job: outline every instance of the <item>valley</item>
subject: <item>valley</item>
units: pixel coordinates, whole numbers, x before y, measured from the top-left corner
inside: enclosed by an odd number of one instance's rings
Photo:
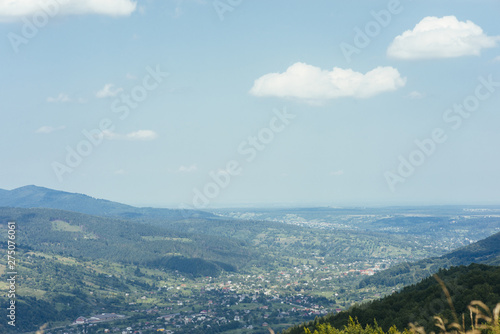
[[[409,262],[428,261],[413,278],[426,277],[444,266],[453,265],[453,261],[432,263],[433,259],[472,243],[500,231],[494,208],[482,208],[480,212],[464,208],[454,208],[342,209],[326,208],[254,210],[217,210],[200,217],[174,219],[146,213],[134,218],[99,216],[53,209],[0,208],[2,245],[6,245],[7,221],[16,221],[18,228],[18,272],[17,301],[20,326],[14,332],[30,332],[47,322],[47,333],[77,333],[84,329],[90,334],[112,329],[146,333],[161,331],[176,333],[265,333],[268,327],[278,331],[323,315],[349,309],[352,305],[373,301],[415,282],[406,276],[393,284],[379,284],[378,277]],[[89,318],[102,313],[119,314],[125,317],[108,322],[73,323],[79,317]],[[8,284],[3,279],[0,288],[5,292]],[[2,301],[7,302],[6,294],[2,293]]]

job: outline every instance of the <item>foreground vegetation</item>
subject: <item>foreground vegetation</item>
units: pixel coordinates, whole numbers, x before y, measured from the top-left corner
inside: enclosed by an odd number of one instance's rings
[[[462,316],[462,322],[454,313],[454,321],[451,322],[441,316],[434,316],[433,318],[435,325],[438,329],[437,333],[444,334],[500,334],[500,323],[499,319],[500,307],[500,303],[497,304],[493,312],[481,301],[472,301],[468,307],[470,318],[470,325],[465,325],[465,315]],[[358,321],[350,318],[349,323],[340,330],[328,324],[320,324],[315,327],[313,332],[308,328],[304,328],[304,334],[397,334],[426,334],[424,327],[416,325],[412,323],[409,324],[409,329],[399,330],[394,326],[385,331],[376,323],[372,326],[367,324],[364,328]],[[453,304],[449,305],[453,308]]]

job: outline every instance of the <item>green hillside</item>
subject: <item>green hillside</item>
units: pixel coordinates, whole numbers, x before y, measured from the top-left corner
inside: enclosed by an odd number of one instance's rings
[[[359,287],[362,288],[374,286],[394,287],[400,285],[406,285],[413,284],[435,273],[441,268],[448,268],[452,266],[467,265],[473,263],[480,263],[494,265],[500,265],[500,233],[497,233],[492,236],[439,257],[430,258],[411,263],[406,262],[392,267],[388,269],[366,278],[361,281]]]
[[[18,222],[18,243],[23,245],[22,250],[49,253],[78,258],[84,260],[102,260],[149,267],[157,267],[170,258],[182,259],[193,258],[199,259],[193,264],[198,264],[203,269],[201,274],[197,272],[197,266],[187,266],[178,265],[174,268],[166,267],[165,269],[182,270],[189,267],[189,273],[194,275],[209,274],[216,276],[224,266],[228,268],[235,268],[246,264],[249,257],[257,257],[244,242],[222,237],[201,235],[168,230],[164,228],[117,219],[94,216],[66,211],[47,209],[0,208],[0,222],[14,221]],[[0,233],[7,235],[5,231],[6,223],[0,226]],[[207,267],[213,269],[207,272]]]
[[[358,320],[361,326],[378,324],[383,330],[388,331],[394,324],[400,331],[408,327],[410,323],[421,325],[428,331],[437,330],[434,325],[433,316],[442,316],[447,319],[453,319],[453,315],[442,288],[434,277],[428,277],[418,284],[406,287],[402,290],[382,299],[358,306],[353,307],[347,311],[326,316],[304,325],[296,326],[284,331],[283,334],[304,334],[304,326],[313,332],[322,324],[329,324],[333,327],[340,329],[348,325],[350,317]],[[437,276],[443,280],[449,291],[457,314],[466,314],[465,321],[466,325],[470,325],[469,314],[467,307],[472,300],[481,300],[492,310],[500,300],[500,267],[477,264],[472,264],[438,271]]]
[[[189,218],[204,218],[213,217],[211,213],[195,210],[191,210],[151,208],[139,208],[107,200],[94,198],[87,195],[61,191],[30,185],[14,189],[9,191],[0,189],[0,207],[39,208],[45,208],[58,209],[94,215],[119,217],[126,218],[165,218],[171,220],[179,220]]]
[[[180,275],[193,278],[203,276],[217,277],[223,271],[232,272],[259,259],[258,254],[251,250],[245,242],[223,237],[201,235],[168,230],[164,228],[124,220],[51,209],[0,208],[0,233],[3,237],[0,248],[3,253],[7,254],[7,222],[16,222],[16,254],[18,275],[16,297],[18,320],[16,329],[0,323],[0,333],[33,331],[44,323],[68,323],[80,315],[94,313],[98,310],[105,312],[126,311],[128,303],[124,296],[128,293],[136,299],[143,295],[148,295],[166,285],[179,284]],[[7,294],[8,288],[5,263],[1,264],[0,301],[3,318],[8,303]]]

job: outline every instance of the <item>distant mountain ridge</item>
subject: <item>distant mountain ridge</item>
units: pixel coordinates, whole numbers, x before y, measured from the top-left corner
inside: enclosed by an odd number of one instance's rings
[[[206,218],[215,217],[211,213],[195,210],[168,209],[154,208],[140,208],[127,205],[102,199],[98,199],[83,194],[66,192],[32,185],[28,185],[11,190],[0,189],[0,207],[37,208],[44,208],[57,209],[101,216],[106,216],[126,218],[165,218],[173,220],[179,220],[191,218]]]

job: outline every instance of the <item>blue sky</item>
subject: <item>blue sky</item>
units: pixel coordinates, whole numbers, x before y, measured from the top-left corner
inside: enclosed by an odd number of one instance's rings
[[[249,205],[295,205],[496,204],[500,203],[500,130],[500,48],[499,1],[347,1],[151,0],[145,1],[29,0],[25,1],[0,1],[0,50],[1,148],[0,188],[10,189],[29,184],[80,193],[130,204],[169,207],[211,207]]]

